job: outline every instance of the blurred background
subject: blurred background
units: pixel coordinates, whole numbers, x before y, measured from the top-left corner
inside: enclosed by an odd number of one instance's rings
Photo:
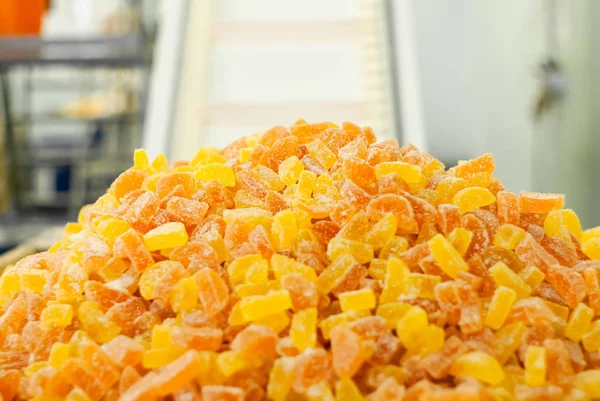
[[[600,2],[593,0],[162,0],[0,0],[0,252],[26,242],[28,246],[44,248],[54,241],[54,227],[74,218],[82,205],[94,201],[131,162],[132,149],[143,146],[152,157],[164,151],[171,160],[190,158],[199,146],[222,146],[238,138],[279,124],[288,125],[297,119],[349,121],[372,126],[379,138],[411,142],[432,153],[448,166],[488,151],[495,155],[498,175],[512,192],[522,189],[567,193],[567,205],[578,213],[585,228],[600,224],[600,209],[596,205],[600,190],[594,175],[600,168],[596,127],[600,127],[600,113],[594,113],[600,98],[600,37],[595,21],[600,21]]]

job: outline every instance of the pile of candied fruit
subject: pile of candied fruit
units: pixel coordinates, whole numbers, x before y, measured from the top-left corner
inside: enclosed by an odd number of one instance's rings
[[[223,149],[201,148],[192,160],[169,164],[163,154],[150,163],[144,150],[135,151],[133,167],[122,173],[104,196],[81,210],[77,223],[67,223],[62,239],[46,252],[30,256],[7,268],[0,279],[0,400],[245,401],[272,401],[587,400],[600,397],[600,318],[600,235],[600,227],[583,231],[574,211],[563,208],[564,196],[523,191],[518,195],[507,191],[492,174],[496,167],[489,153],[446,170],[441,162],[409,144],[400,147],[394,139],[377,143],[371,128],[351,124],[309,123],[301,119],[289,128],[279,126],[241,139]]]

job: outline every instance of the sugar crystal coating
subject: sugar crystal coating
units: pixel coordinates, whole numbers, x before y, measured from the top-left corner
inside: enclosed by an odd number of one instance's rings
[[[236,141],[224,149],[202,148],[190,160],[169,164],[163,153],[151,161],[144,150],[135,150],[132,167],[118,176],[105,195],[81,210],[77,223],[66,224],[62,239],[48,251],[22,259],[0,275],[0,400],[119,400],[290,401],[295,400],[378,401],[476,399],[481,400],[585,400],[600,396],[600,227],[584,230],[573,209],[563,209],[564,195],[507,191],[493,175],[496,165],[489,153],[446,170],[442,163],[408,143],[400,147],[394,139],[377,143],[372,129],[351,123],[310,123],[300,119],[290,127],[277,126]]]

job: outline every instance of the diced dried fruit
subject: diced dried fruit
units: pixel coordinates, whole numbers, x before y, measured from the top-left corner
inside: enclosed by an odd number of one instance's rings
[[[410,145],[388,140],[377,143],[370,127],[299,120],[289,128],[279,126],[241,139],[223,149],[203,148],[190,160],[170,164],[162,153],[151,163],[143,149],[134,151],[133,166],[118,177],[105,195],[81,210],[77,223],[66,224],[62,239],[45,252],[30,256],[5,269],[0,279],[0,400],[128,401],[160,400],[249,401],[287,401],[546,400],[586,400],[600,397],[600,321],[593,319],[600,314],[600,227],[583,231],[574,210],[563,209],[564,196],[529,192],[511,193],[492,175],[496,164],[489,153],[446,170],[442,162]]]

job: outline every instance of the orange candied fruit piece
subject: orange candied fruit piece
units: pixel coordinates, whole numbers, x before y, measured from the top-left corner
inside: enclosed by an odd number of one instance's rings
[[[521,213],[548,213],[555,210],[562,209],[564,204],[564,195],[558,194],[542,193],[530,192],[524,190],[520,192],[518,199],[519,203],[519,208]]]

